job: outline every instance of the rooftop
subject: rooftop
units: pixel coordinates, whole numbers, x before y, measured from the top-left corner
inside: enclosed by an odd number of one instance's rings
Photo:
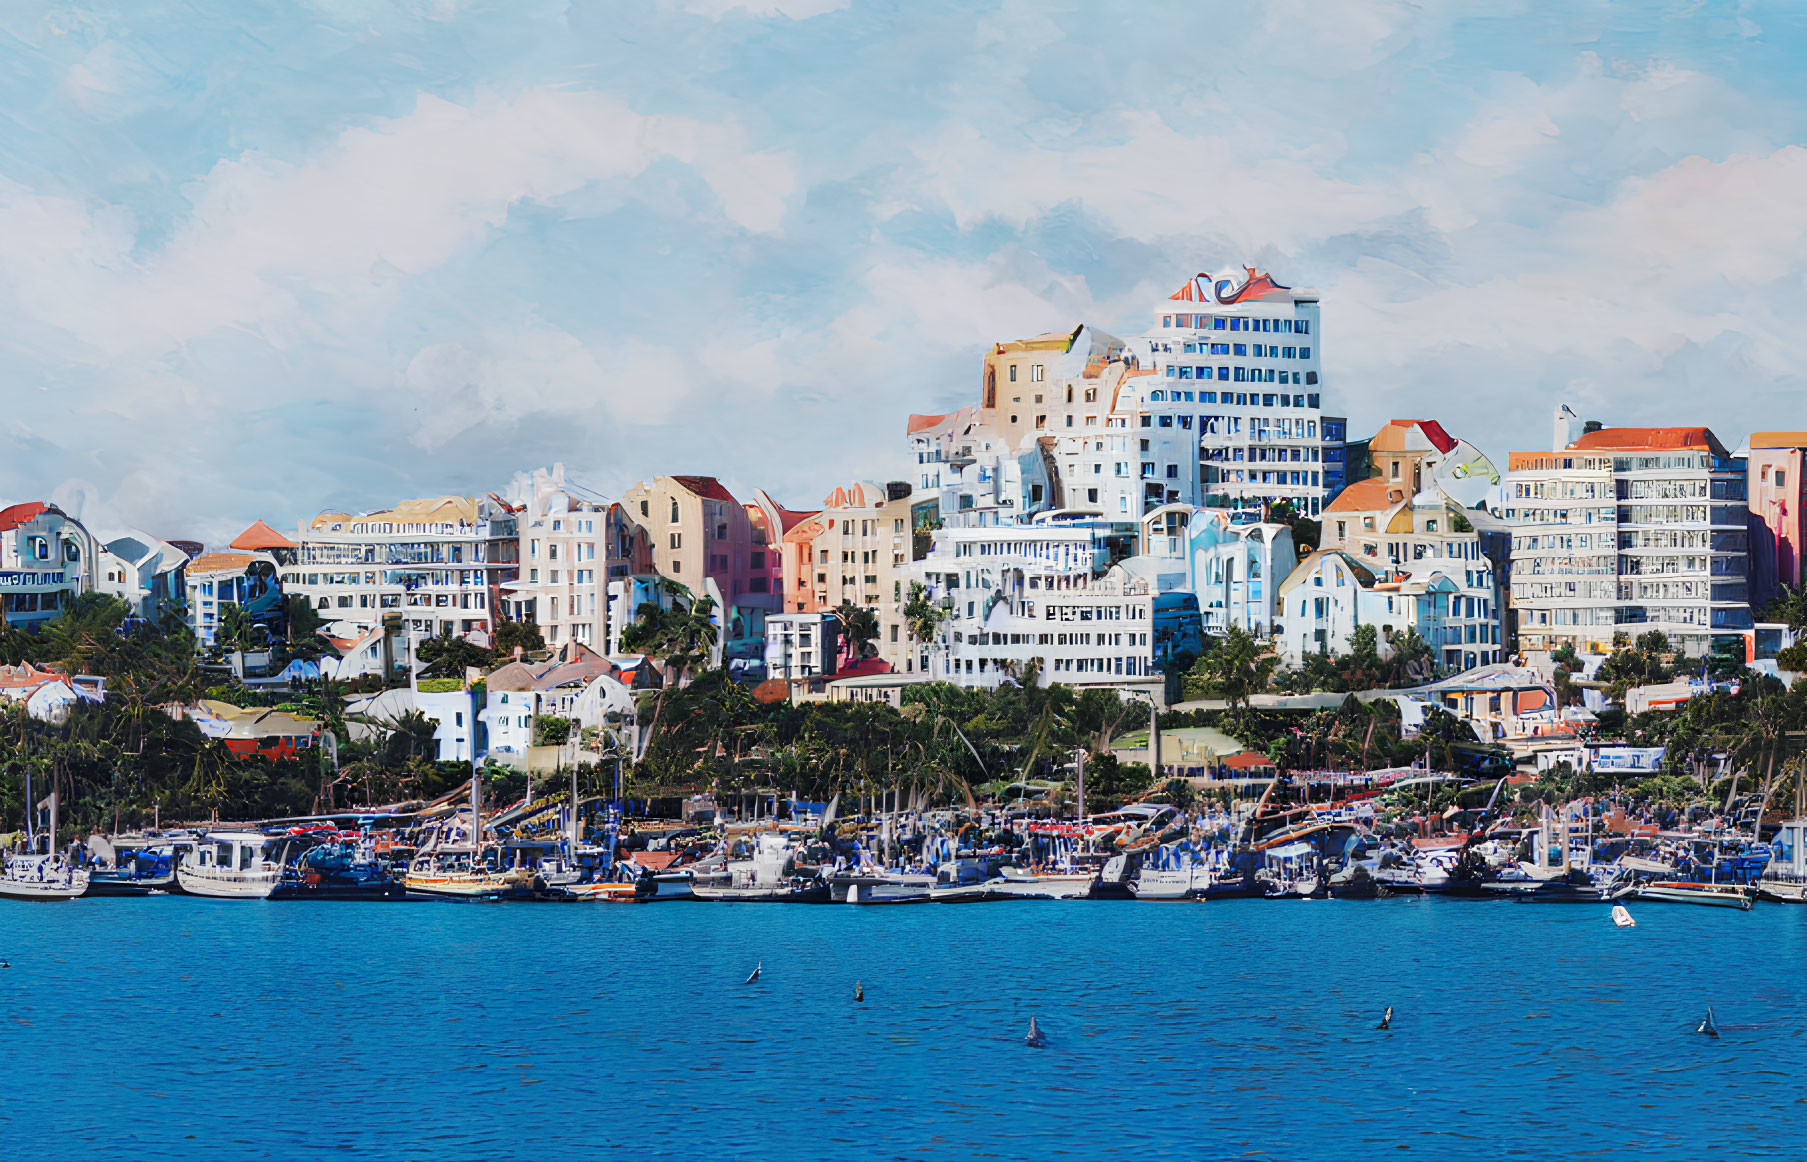
[[[1718,455],[1726,455],[1724,447],[1707,427],[1657,427],[1653,428],[1605,428],[1585,434],[1568,446],[1571,451],[1634,451],[1689,450],[1708,451]]]
[[[240,550],[253,551],[295,547],[295,543],[275,530],[265,522],[258,520],[230,543],[230,548]]]

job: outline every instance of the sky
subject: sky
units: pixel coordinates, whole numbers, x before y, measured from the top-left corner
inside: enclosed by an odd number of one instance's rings
[[[1612,425],[1707,424],[1732,448],[1752,430],[1807,428],[1802,376],[1807,298],[1807,11],[1794,4],[1301,1],[1103,4],[719,0],[548,2],[18,3],[0,9],[0,498],[55,500],[93,524],[222,544],[256,518],[286,530],[321,510],[374,510],[402,498],[499,490],[516,471],[563,461],[571,477],[613,495],[658,473],[714,474],[745,498],[757,487],[800,509],[852,479],[910,479],[904,418],[975,403],[985,345],[1086,322],[1126,338],[1147,330],[1160,303],[1190,275],[1246,262],[1320,294],[1324,406],[1363,437],[1392,417],[1433,418],[1493,456],[1547,447],[1558,402]]]

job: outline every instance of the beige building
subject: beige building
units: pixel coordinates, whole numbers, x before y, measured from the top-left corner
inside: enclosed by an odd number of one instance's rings
[[[904,571],[911,558],[911,494],[908,484],[882,485],[863,481],[848,487],[835,489],[825,500],[823,510],[792,528],[785,536],[784,610],[788,613],[830,612],[845,601],[875,610],[879,621],[878,656],[899,672],[913,667],[901,608],[908,594]]]

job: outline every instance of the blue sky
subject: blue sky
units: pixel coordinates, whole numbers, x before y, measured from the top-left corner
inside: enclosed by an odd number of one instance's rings
[[[462,3],[7,4],[0,16],[0,497],[55,497],[101,522],[221,543],[258,516],[284,529],[322,509],[500,488],[514,471],[555,462],[607,492],[660,472],[711,473],[803,508],[851,478],[904,478],[903,417],[971,402],[985,343],[1087,321],[1127,337],[1187,275],[1244,260],[1323,294],[1325,397],[1363,435],[1393,416],[1430,416],[1495,456],[1545,445],[1557,401],[1614,424],[1708,423],[1732,446],[1755,428],[1807,428],[1800,319],[1807,301],[1806,19],[1797,5],[1305,2],[1097,5],[759,0]]]

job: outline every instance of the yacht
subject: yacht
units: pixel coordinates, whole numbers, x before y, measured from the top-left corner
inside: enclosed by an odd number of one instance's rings
[[[1762,898],[1780,902],[1807,903],[1807,820],[1796,819],[1783,822],[1772,844],[1772,857],[1759,878],[1757,888]]]
[[[448,845],[422,849],[410,863],[401,882],[409,896],[469,901],[531,900],[544,896],[544,884],[531,868],[498,868],[468,845]]]
[[[161,840],[135,848],[116,848],[112,842],[95,835],[88,840],[89,851],[95,862],[90,871],[88,895],[118,897],[173,893],[178,891],[177,867],[192,842],[177,840]]]
[[[74,899],[86,894],[90,885],[90,872],[59,856],[49,854],[13,853],[7,855],[0,871],[0,897],[21,900],[41,900],[45,901]]]
[[[282,853],[290,843],[286,838],[267,836],[258,832],[208,832],[198,836],[194,846],[186,852],[177,867],[177,881],[182,891],[195,896],[234,899],[262,899],[268,897],[280,878],[283,866]]]
[[[937,881],[937,874],[924,871],[891,870],[867,867],[842,869],[825,875],[832,901],[856,904],[928,903]]]
[[[1084,898],[1090,895],[1099,878],[1098,871],[1084,871],[1076,872],[1034,867],[1029,868],[1007,865],[1000,869],[999,877],[989,885],[991,891],[1000,896],[1030,899],[1048,899],[1063,900]]]
[[[804,874],[796,864],[794,843],[779,832],[762,832],[755,837],[750,851],[745,858],[731,859],[724,854],[696,866],[690,888],[697,899],[715,901],[816,903],[830,901],[829,885],[816,873]]]
[[[1130,892],[1139,900],[1159,901],[1201,899],[1207,895],[1213,881],[1209,866],[1190,845],[1167,844],[1145,854],[1135,878],[1129,884]]]

